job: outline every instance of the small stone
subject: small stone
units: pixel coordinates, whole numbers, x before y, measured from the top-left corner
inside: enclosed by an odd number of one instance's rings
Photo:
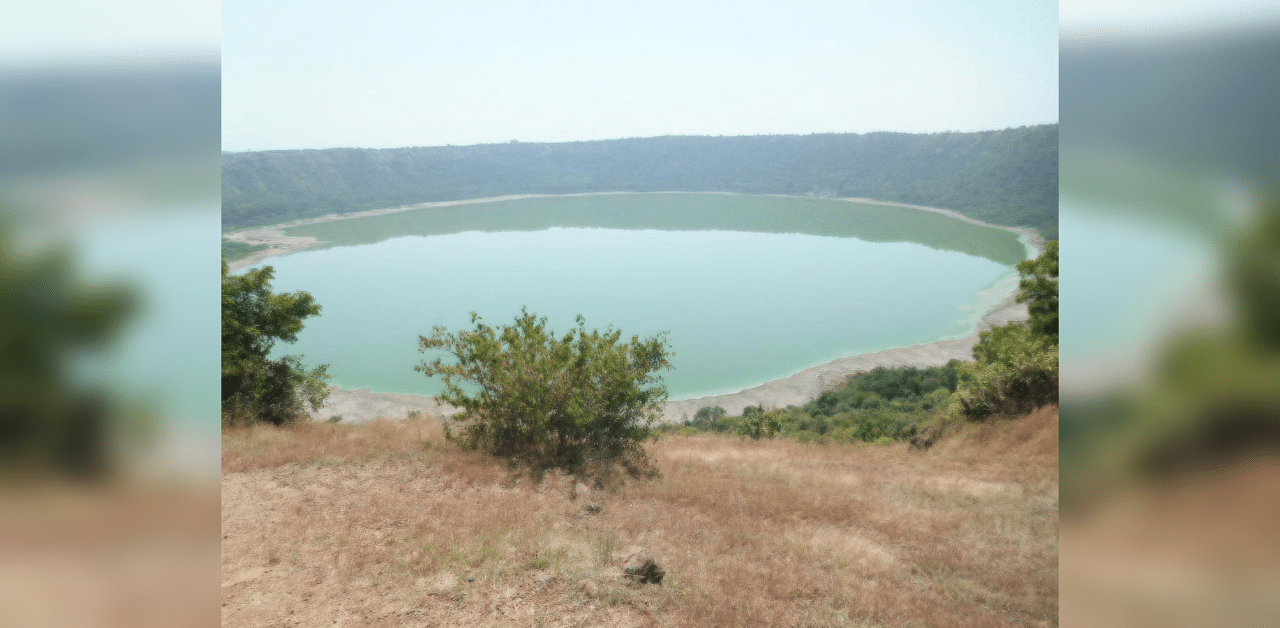
[[[592,489],[591,489],[581,482],[577,482],[570,493],[570,499],[576,501],[581,501],[582,505],[582,511],[586,514],[591,515],[600,514],[603,510],[603,506],[598,500],[594,498]]]
[[[618,558],[617,562],[622,570],[622,579],[643,584],[648,583],[660,584],[665,576],[665,570],[662,569],[644,547],[633,546],[615,556]]]

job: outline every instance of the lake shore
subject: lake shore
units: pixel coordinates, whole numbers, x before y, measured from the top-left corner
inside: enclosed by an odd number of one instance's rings
[[[803,370],[790,376],[732,393],[667,402],[663,414],[664,421],[677,421],[693,416],[701,407],[721,406],[730,414],[740,414],[744,407],[759,405],[781,407],[804,404],[823,392],[840,386],[854,375],[880,367],[939,367],[953,359],[970,360],[980,332],[999,325],[1028,319],[1026,305],[1018,304],[1011,295],[986,313],[973,334],[961,339],[941,341],[846,357]],[[313,237],[288,236],[283,230],[296,226],[394,213],[425,208],[487,203],[528,198],[632,194],[628,192],[599,192],[561,195],[530,194],[425,203],[345,214],[333,214],[265,227],[252,228],[224,234],[228,240],[268,247],[264,250],[228,264],[231,270],[247,267],[274,256],[304,250],[323,243]],[[397,393],[377,393],[368,388],[351,390],[334,386],[326,404],[312,416],[317,421],[341,415],[343,422],[366,422],[380,417],[401,419],[413,412],[439,416],[451,415],[458,410],[431,397]],[[971,223],[1012,232],[1037,251],[1043,251],[1044,241],[1034,229],[1003,226],[980,221],[950,210],[863,198],[830,198],[825,200],[886,205],[940,213]],[[683,192],[652,192],[651,194],[687,193]],[[714,193],[734,196],[738,193]]]
[[[921,368],[941,366],[953,359],[967,361],[972,359],[972,348],[978,342],[980,332],[1009,322],[1026,320],[1028,316],[1026,305],[1017,303],[1010,296],[985,315],[976,332],[962,339],[946,340],[846,357],[803,370],[790,376],[732,393],[689,399],[668,401],[663,412],[663,421],[676,422],[692,417],[701,407],[720,406],[733,416],[749,406],[782,407],[807,403],[825,391],[840,387],[852,377],[879,367],[914,367]],[[377,393],[368,388],[349,390],[334,386],[326,405],[314,414],[315,421],[341,415],[344,422],[365,422],[379,418],[403,419],[413,412],[437,416],[450,416],[458,410],[431,397],[397,393]]]
[[[671,422],[691,418],[702,407],[721,406],[731,415],[739,415],[745,407],[759,405],[782,408],[788,405],[802,405],[814,399],[823,392],[841,387],[853,376],[881,367],[891,368],[904,367],[924,368],[942,366],[953,359],[968,361],[972,360],[972,349],[979,339],[979,334],[993,327],[1016,321],[1025,321],[1029,317],[1026,305],[1017,303],[1011,295],[986,314],[974,333],[962,339],[936,341],[929,343],[840,358],[822,365],[809,368],[790,376],[733,393],[667,402],[662,419]]]
[[[596,192],[565,194],[524,194],[449,201],[430,202],[380,209],[341,214],[331,214],[263,227],[254,227],[222,234],[223,238],[234,242],[268,247],[238,260],[228,262],[229,269],[233,271],[254,265],[274,256],[300,251],[322,244],[319,239],[309,236],[289,236],[284,233],[285,229],[311,224],[368,217],[429,208],[476,204],[535,198],[570,197],[632,194],[695,194],[744,195],[732,192],[694,192],[664,191],[660,192]],[[821,200],[826,200],[885,205],[939,213],[974,224],[1009,231],[1018,235],[1037,250],[1043,250],[1043,240],[1035,229],[998,225],[971,218],[952,210],[864,198],[830,197]],[[819,198],[802,196],[777,194],[751,195],[795,198]]]

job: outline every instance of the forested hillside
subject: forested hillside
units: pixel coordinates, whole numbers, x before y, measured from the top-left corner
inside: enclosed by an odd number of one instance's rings
[[[223,153],[223,222],[226,227],[272,224],[306,217],[426,202],[526,193],[566,193],[608,191],[714,191],[864,197],[946,208],[999,224],[1034,227],[1056,234],[1058,182],[1058,124],[971,133],[878,133],[719,137],[675,136],[563,143],[522,143],[389,149],[336,149]]]

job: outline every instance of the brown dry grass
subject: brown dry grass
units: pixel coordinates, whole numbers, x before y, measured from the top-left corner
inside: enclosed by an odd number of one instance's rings
[[[1280,456],[1270,452],[1228,463],[1217,469],[1199,469],[1152,484],[1121,477],[1118,488],[1083,511],[1073,510],[1060,527],[1064,559],[1060,572],[1067,585],[1060,599],[1063,625],[1088,627],[1163,626],[1178,628],[1193,626],[1237,627],[1280,625],[1280,499]]]
[[[1057,625],[1057,410],[1049,409],[1018,421],[968,430],[928,453],[909,453],[906,446],[807,445],[789,441],[756,442],[721,436],[670,437],[648,447],[663,478],[629,483],[604,492],[604,513],[590,517],[568,498],[570,478],[551,476],[539,485],[512,479],[499,464],[443,443],[437,421],[383,422],[359,426],[322,424],[283,429],[258,428],[228,432],[223,436],[223,625],[376,626],[461,625],[593,626],[603,625],[990,626]],[[627,587],[612,577],[609,555],[628,545],[646,546],[668,574],[664,584]]]

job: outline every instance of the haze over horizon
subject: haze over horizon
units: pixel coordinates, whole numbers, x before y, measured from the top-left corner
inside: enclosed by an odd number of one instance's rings
[[[396,1],[371,5],[273,3],[268,5],[230,0],[223,5],[223,151],[350,147],[373,148],[599,140],[677,135],[723,136],[829,133],[983,131],[1058,122],[1057,2],[993,2],[972,6],[940,6],[924,1],[845,4],[810,0],[782,11],[764,2],[726,8],[707,2],[658,3],[640,9],[563,0],[535,7],[486,2],[443,8]]]
[[[925,134],[981,132],[1030,127],[1057,125],[1058,121],[1026,124],[990,129],[979,129],[972,131],[959,131],[953,130],[910,132],[890,130],[858,132],[832,131],[816,131],[805,133],[785,133],[727,134],[699,134],[695,133],[675,134],[665,134],[645,136],[599,138],[580,140],[553,140],[545,142],[514,140],[491,142],[476,142],[468,144],[442,144],[369,147],[371,146],[336,146],[293,148],[255,148],[238,150],[223,148],[222,153],[259,152],[300,150],[355,149],[367,149],[371,150],[479,146],[512,143],[565,144],[583,142],[604,142],[641,139],[652,139],[670,137],[754,137],[858,134],[881,133],[910,133]]]

